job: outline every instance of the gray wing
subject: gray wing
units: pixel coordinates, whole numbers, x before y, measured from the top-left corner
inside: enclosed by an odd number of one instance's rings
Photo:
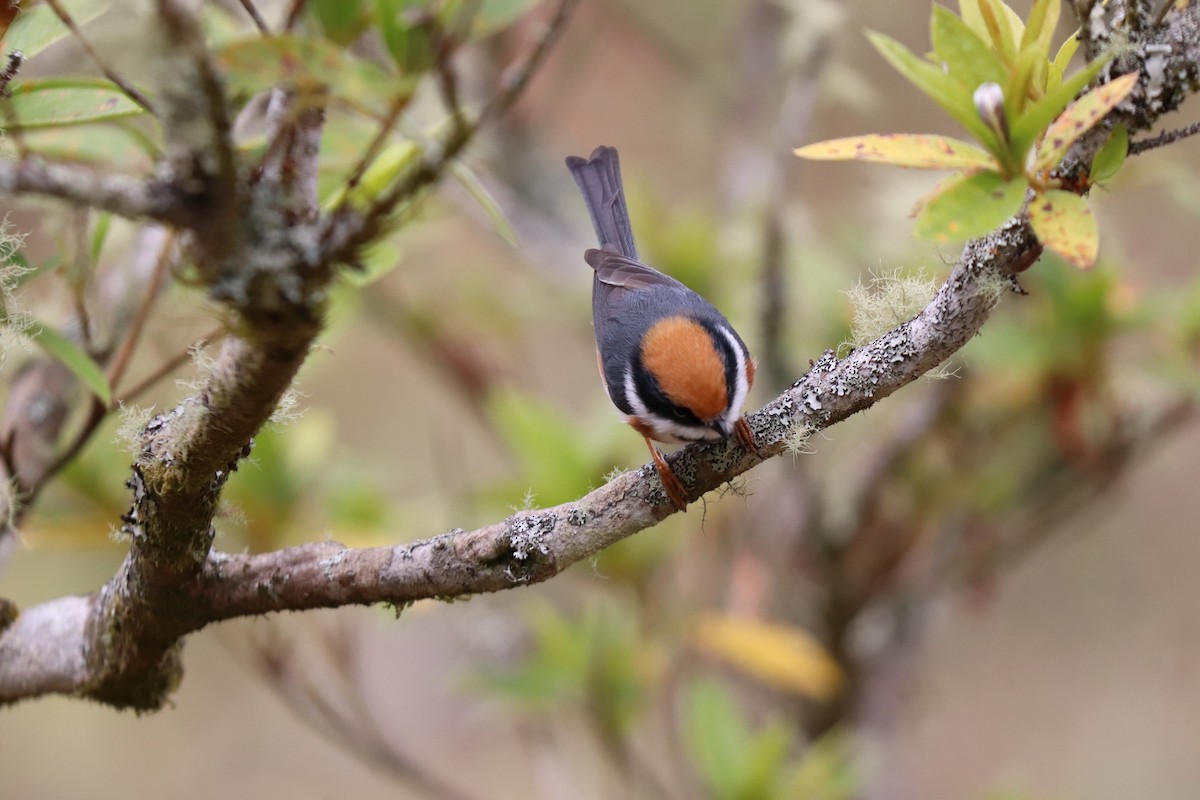
[[[610,244],[600,249],[588,249],[584,255],[585,260],[595,271],[597,280],[609,287],[617,287],[630,290],[655,286],[683,287],[682,283],[671,277],[630,257],[620,254]]]

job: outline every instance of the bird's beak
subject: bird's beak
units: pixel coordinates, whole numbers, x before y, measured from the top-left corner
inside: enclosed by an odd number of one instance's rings
[[[723,439],[727,439],[733,431],[734,424],[723,418],[719,418],[708,425],[714,431]]]

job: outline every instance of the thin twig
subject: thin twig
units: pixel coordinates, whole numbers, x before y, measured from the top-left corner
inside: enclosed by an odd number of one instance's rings
[[[23,132],[12,104],[12,94],[9,87],[25,60],[23,53],[19,51],[14,51],[9,54],[3,71],[0,75],[0,113],[3,119],[3,130],[12,141],[18,157],[24,157],[28,151],[25,145]]]
[[[284,31],[289,33],[297,25],[306,5],[306,0],[293,0],[292,4],[285,18]]]
[[[165,236],[153,269],[132,321],[120,346],[109,366],[107,377],[109,385],[115,390],[127,369],[164,280],[172,259],[176,235],[172,232]]]
[[[560,0],[557,6],[534,45],[525,58],[510,66],[501,77],[501,87],[480,113],[475,123],[475,127],[483,126],[492,118],[506,112],[520,95],[531,77],[543,63],[551,48],[563,31],[570,16],[579,0]]]
[[[355,165],[345,183],[344,196],[350,197],[359,184],[368,167],[375,160],[399,118],[401,113],[411,100],[411,95],[398,95],[393,100],[384,119],[380,125],[371,141]]]
[[[142,93],[120,75],[95,48],[88,39],[84,36],[73,18],[59,0],[45,0],[65,27],[69,30],[80,45],[104,75],[135,103],[151,114],[156,115],[154,107]]]
[[[252,1],[253,0],[240,0],[240,4],[251,18],[255,25],[263,36],[270,36],[271,32],[264,19]]]
[[[188,349],[163,363],[130,390],[125,395],[106,406],[95,396],[89,407],[88,414],[80,428],[71,442],[38,479],[37,483],[27,489],[25,507],[31,507],[40,491],[63,469],[72,462],[89,441],[109,413],[116,408],[131,402],[189,359],[194,348],[204,346],[221,334],[220,328],[190,345]]]
[[[185,97],[173,98],[164,118],[164,130],[170,146],[172,138],[185,150],[179,157],[193,162],[202,150],[215,157],[216,170],[214,191],[208,202],[220,199],[220,212],[207,221],[217,229],[230,228],[240,215],[237,159],[232,140],[232,125],[224,89],[223,79],[214,63],[199,22],[190,8],[180,0],[157,0],[159,17],[173,46],[183,52],[192,63],[192,75],[196,88]],[[197,138],[197,130],[205,131],[208,135]]]
[[[374,237],[383,222],[403,200],[414,195],[416,191],[436,181],[441,175],[445,165],[460,153],[483,125],[509,108],[527,84],[531,76],[542,63],[579,0],[560,0],[537,42],[524,57],[509,68],[501,79],[499,88],[473,121],[462,115],[452,116],[450,130],[438,145],[425,148],[424,157],[399,181],[373,202],[369,209],[360,216],[354,216],[344,207],[327,217],[322,236],[326,260],[351,261],[360,248]],[[348,223],[344,232],[334,230],[342,222]]]
[[[1163,24],[1168,14],[1175,6],[1177,0],[1162,0],[1161,4],[1152,22],[1152,27],[1157,28]]]
[[[22,53],[18,51],[13,51],[8,54],[6,63],[2,71],[0,71],[0,98],[10,98],[11,94],[8,87],[11,82],[15,78],[20,67],[24,61],[24,57]]]
[[[206,347],[222,338],[227,331],[223,326],[212,330],[192,343],[184,350],[161,364],[135,384],[120,397],[115,400],[113,405],[118,406],[132,402],[176,369],[191,359],[194,350]]]
[[[71,228],[74,269],[65,272],[74,310],[79,327],[80,344],[86,352],[94,354],[91,318],[86,305],[85,291],[87,280],[95,265],[91,263],[87,229],[90,212],[86,207],[75,208],[71,216]]]
[[[1200,133],[1200,121],[1183,128],[1164,132],[1157,136],[1129,143],[1128,155],[1133,156],[1160,147],[1165,146]]]
[[[461,124],[461,119],[463,112],[459,99],[459,83],[457,73],[451,61],[454,53],[453,40],[445,35],[441,26],[435,23],[432,30],[433,34],[436,63],[436,73],[442,100],[448,112],[455,120],[455,124]]]
[[[384,736],[367,701],[360,682],[345,672],[343,662],[330,658],[330,666],[339,679],[336,698],[334,687],[325,682],[313,681],[303,668],[304,660],[298,657],[298,649],[276,638],[254,642],[251,663],[263,681],[298,718],[369,765],[379,769],[430,796],[444,800],[474,800],[471,796],[447,784],[427,770],[418,759],[400,750]],[[336,699],[349,709],[343,712]]]

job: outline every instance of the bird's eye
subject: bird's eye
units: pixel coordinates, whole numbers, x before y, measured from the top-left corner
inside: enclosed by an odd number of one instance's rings
[[[677,408],[673,408],[671,411],[673,417],[678,420],[682,421],[686,421],[689,417],[689,412],[683,409]]]

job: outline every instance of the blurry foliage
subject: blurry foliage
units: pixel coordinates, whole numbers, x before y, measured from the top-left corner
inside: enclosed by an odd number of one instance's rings
[[[931,21],[932,54],[924,60],[888,36],[870,33],[872,44],[901,73],[966,128],[981,146],[941,136],[918,134],[869,135],[812,144],[798,149],[796,154],[813,159],[854,159],[920,169],[958,170],[917,203],[915,231],[919,236],[941,242],[966,240],[988,233],[1020,210],[1028,189],[1034,193],[1029,205],[1029,222],[1043,245],[1083,269],[1093,265],[1098,249],[1098,230],[1089,206],[1056,171],[1069,148],[1127,96],[1137,82],[1137,74],[1118,77],[1074,99],[1097,75],[1113,54],[1104,54],[1069,77],[1064,74],[1079,42],[1072,36],[1052,54],[1052,40],[1061,10],[1060,0],[1037,0],[1025,21],[1001,0],[959,0],[961,18],[940,5],[933,5]],[[1121,168],[1128,146],[1128,133],[1121,127],[1109,135],[1082,187],[1111,178]]]
[[[795,727],[775,714],[761,725],[747,721],[745,712],[725,685],[713,678],[696,678],[687,685],[683,705],[684,735],[689,754],[705,787],[707,796],[720,800],[785,800],[802,797],[829,800],[848,800],[856,795],[857,786],[842,737],[832,734],[808,747],[800,757],[794,755],[802,748]]]
[[[554,583],[567,599],[524,605],[522,643],[503,665],[472,669],[471,688],[556,732],[566,719],[583,719],[608,752],[634,752],[659,726],[681,744],[690,778],[717,800],[845,800],[858,795],[853,729],[848,707],[862,689],[863,663],[847,640],[864,610],[884,605],[912,586],[908,566],[939,561],[934,580],[917,587],[930,596],[949,576],[981,577],[1020,519],[1023,536],[1062,489],[1094,486],[1122,455],[1114,446],[1137,434],[1129,414],[1148,397],[1200,399],[1200,283],[1162,294],[1140,292],[1116,265],[1103,263],[1085,274],[1049,257],[1020,278],[1030,297],[1013,297],[955,363],[966,368],[946,388],[915,387],[874,414],[878,419],[945,391],[935,414],[875,448],[896,454],[861,490],[848,478],[859,465],[845,452],[823,453],[819,472],[803,462],[750,504],[753,511],[774,503],[769,493],[805,486],[818,498],[812,521],[744,512],[748,505],[727,498],[626,540]],[[455,241],[452,267],[420,261],[420,245],[402,233],[375,244],[334,292],[332,337],[366,319],[400,346],[426,356],[429,375],[405,376],[414,390],[464,400],[493,436],[506,464],[502,474],[475,492],[479,513],[489,516],[532,497],[537,505],[554,505],[582,495],[612,470],[645,461],[644,447],[612,412],[592,369],[590,401],[571,405],[522,361],[521,332],[550,318],[555,343],[590,358],[585,280],[563,287],[521,265],[521,273],[496,278],[503,258]],[[332,112],[322,142],[319,194],[327,208],[384,193],[424,144],[425,132],[445,123],[418,90],[442,36],[477,38],[495,34],[533,5],[529,0],[311,0],[305,6],[307,24],[298,34],[263,38],[216,4],[205,4],[205,25],[240,104],[282,79],[302,87],[332,82]],[[966,170],[938,192],[941,204],[965,197],[967,182],[1010,185],[997,202],[973,218],[976,198],[957,206],[942,221],[963,236],[980,220],[1008,216],[1030,182],[1058,163],[1039,163],[1036,175],[1025,175],[1026,155],[1098,65],[1065,77],[1066,58],[1049,56],[1056,3],[1040,0],[1027,27],[997,0],[960,2],[961,19],[944,9],[934,10],[934,52],[945,70],[876,35],[874,42],[907,75],[977,136],[982,148],[932,137],[869,139],[875,160]],[[397,495],[383,481],[391,471],[429,469],[406,451],[381,455],[376,463],[341,447],[336,422],[319,404],[288,426],[265,429],[227,490],[230,513],[219,522],[223,547],[261,551],[322,536],[325,531],[353,546],[427,533],[433,500]],[[850,337],[852,346],[910,316],[928,297],[931,285],[905,269],[883,280],[885,291],[852,293],[843,303],[852,264],[875,263],[882,248],[870,224],[845,223],[814,231],[793,250],[786,305],[802,323],[786,333],[797,360]],[[631,181],[630,192],[643,257],[744,319],[754,312],[759,220],[724,220],[712,209],[677,203]],[[14,86],[21,137],[30,150],[127,168],[147,166],[161,146],[154,125],[106,83],[89,76],[37,80]],[[105,428],[68,468],[31,526],[30,543],[50,545],[126,511],[128,458]],[[62,257],[52,256],[1,273],[2,300],[11,327],[26,283],[71,282]],[[19,16],[6,46],[20,42],[31,57],[66,36],[44,4]],[[497,232],[512,242],[513,229],[484,180],[461,164],[453,175]],[[769,596],[748,615],[731,612],[739,557],[755,560],[764,575],[748,581]],[[101,398],[108,387],[86,351],[39,340]],[[160,330],[172,346],[178,317],[204,313],[178,288],[159,301]],[[1183,170],[1165,170],[1160,179],[1179,206],[1200,213],[1197,183]],[[393,107],[410,114],[366,165],[358,158]],[[1127,142],[1120,130],[1093,165],[1093,181],[1116,174]],[[793,48],[814,47],[801,3],[776,4],[792,9]],[[98,1],[66,3],[85,28],[109,5]],[[982,81],[1006,87],[1000,104],[981,109],[974,92]],[[841,727],[812,723],[811,707],[839,707]],[[106,225],[97,219],[89,263],[96,268],[105,249]],[[256,158],[267,144],[251,127],[238,144]],[[838,15],[827,1],[818,13],[831,30]],[[835,74],[834,85],[856,85],[854,75]],[[403,208],[401,222],[431,209]],[[361,182],[348,190],[347,178],[362,167]],[[841,518],[821,507],[851,507]]]

